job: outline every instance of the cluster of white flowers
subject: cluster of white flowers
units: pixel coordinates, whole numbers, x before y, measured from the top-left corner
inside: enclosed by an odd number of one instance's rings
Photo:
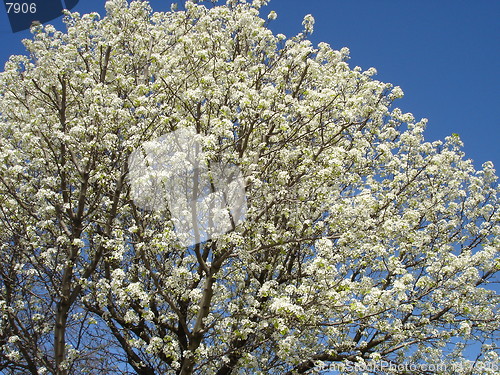
[[[349,49],[334,50],[325,42],[315,47],[306,37],[313,31],[314,17],[304,17],[304,32],[293,38],[273,34],[258,13],[266,1],[229,0],[226,5],[209,7],[188,0],[183,10],[153,14],[147,2],[116,0],[106,2],[107,17],[66,13],[67,33],[56,32],[53,27],[40,27],[32,39],[25,42],[30,56],[13,56],[0,75],[0,253],[6,264],[0,273],[0,336],[2,360],[20,368],[32,360],[43,374],[56,366],[77,366],[84,373],[105,356],[111,367],[124,368],[123,357],[136,372],[215,374],[233,372],[261,374],[312,371],[317,358],[324,364],[350,359],[400,362],[404,359],[436,363],[450,351],[449,361],[460,362],[464,354],[460,344],[473,337],[488,341],[500,328],[497,311],[498,295],[487,285],[499,272],[500,218],[499,188],[492,163],[485,163],[479,172],[464,157],[459,136],[453,135],[441,142],[425,142],[423,135],[427,122],[392,106],[394,100],[403,96],[401,88],[375,80],[376,70],[348,67]],[[192,218],[188,194],[205,192],[186,174],[190,149],[171,156],[160,140],[179,129],[189,134],[183,144],[197,144],[208,161],[204,188],[221,190],[220,200],[200,202],[196,208],[211,212],[210,221],[234,220],[214,237],[195,243],[187,241],[195,233],[185,230],[186,243],[176,235]],[[247,209],[241,221],[225,206],[211,211],[213,202],[229,202],[233,191],[225,176],[239,171]],[[185,178],[183,199],[159,196],[167,190],[155,189],[151,176],[164,183],[177,183],[174,173]],[[147,163],[133,172],[130,154],[139,149]],[[162,151],[177,162],[162,170],[157,157]],[[484,361],[499,360],[494,348],[484,347]],[[135,191],[130,177],[138,178],[149,190]],[[148,158],[147,145],[158,148]],[[236,166],[218,171],[215,166]],[[268,21],[277,17],[270,11]]]

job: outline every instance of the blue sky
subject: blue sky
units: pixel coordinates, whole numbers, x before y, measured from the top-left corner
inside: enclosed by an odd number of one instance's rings
[[[452,133],[458,133],[464,142],[466,155],[474,161],[477,168],[486,160],[492,160],[500,171],[500,72],[500,2],[491,0],[464,1],[456,0],[422,0],[418,1],[374,0],[329,1],[315,0],[300,1],[292,0],[272,0],[268,8],[276,9],[278,16],[273,29],[289,35],[298,30],[304,14],[310,13],[316,18],[315,31],[311,38],[316,43],[324,40],[336,49],[346,46],[351,50],[351,66],[358,65],[365,69],[374,66],[378,72],[377,79],[401,86],[406,96],[395,104],[405,111],[412,112],[416,118],[427,117],[429,122],[426,134],[429,140],[442,139]]]
[[[374,66],[378,71],[377,79],[401,86],[406,96],[396,103],[404,112],[412,112],[418,118],[425,117],[429,119],[426,135],[427,140],[441,139],[452,133],[458,133],[465,144],[464,150],[478,168],[486,160],[492,160],[500,171],[500,149],[497,144],[500,140],[500,2],[492,0],[439,0],[402,1],[390,0],[271,0],[270,4],[262,10],[265,16],[271,10],[278,12],[278,19],[270,23],[273,31],[290,36],[300,32],[303,15],[310,13],[316,18],[315,31],[311,38],[314,43],[325,41],[335,48],[349,47],[351,51],[351,66],[358,65],[365,69]],[[0,53],[0,62],[2,66],[10,54],[23,52],[20,40],[30,36],[29,30],[12,33],[5,9],[0,7],[0,35],[2,42]],[[82,13],[94,11],[104,14],[104,0],[80,0],[72,10]],[[150,0],[153,10],[168,10],[172,0]],[[63,25],[60,18],[50,21],[59,28]],[[47,4],[47,0],[32,0],[41,3]]]

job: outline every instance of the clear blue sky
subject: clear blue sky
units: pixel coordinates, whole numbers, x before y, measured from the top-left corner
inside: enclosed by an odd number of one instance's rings
[[[310,13],[316,18],[315,31],[311,38],[315,43],[325,41],[335,48],[348,47],[351,53],[350,65],[358,65],[365,69],[374,66],[378,72],[377,79],[401,86],[406,97],[395,103],[405,111],[411,112],[418,118],[425,117],[429,119],[426,136],[430,140],[442,139],[452,133],[458,133],[465,144],[465,152],[479,167],[484,161],[491,160],[500,169],[500,2],[492,0],[461,1],[457,0],[422,0],[418,1],[402,0],[305,0],[273,0],[268,7],[277,10],[278,16],[273,29],[289,35],[299,30],[303,14]]]
[[[417,118],[425,117],[430,120],[426,134],[428,140],[442,139],[452,133],[458,133],[464,142],[467,157],[473,159],[477,168],[486,160],[492,160],[500,171],[500,50],[500,2],[493,0],[422,0],[418,1],[387,0],[272,0],[262,13],[275,9],[279,18],[270,24],[274,31],[290,36],[300,32],[304,14],[310,13],[316,18],[315,31],[311,38],[315,44],[323,40],[335,48],[349,47],[351,51],[351,66],[358,65],[365,69],[373,66],[379,71],[377,79],[401,86],[405,93],[405,98],[398,101],[397,105],[405,111],[414,113]],[[2,66],[10,54],[23,52],[20,40],[30,36],[28,31],[12,33],[5,10],[0,4],[0,35],[2,42],[0,53],[0,62]],[[95,11],[104,14],[104,0],[79,0],[73,11],[84,13]],[[153,10],[168,10],[172,0],[150,0]],[[60,18],[50,22],[61,28]],[[48,0],[37,0],[46,4]]]

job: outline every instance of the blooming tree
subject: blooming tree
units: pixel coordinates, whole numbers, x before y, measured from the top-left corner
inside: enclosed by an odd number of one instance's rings
[[[388,362],[386,373],[407,373],[402,364],[421,364],[410,373],[495,373],[487,364],[499,360],[495,345],[499,330],[498,297],[491,285],[500,268],[500,206],[495,171],[489,161],[478,171],[464,157],[458,135],[431,144],[423,139],[425,120],[417,121],[391,104],[402,95],[401,89],[374,79],[375,70],[348,67],[348,49],[334,50],[324,42],[315,47],[307,38],[315,20],[306,15],[303,32],[292,38],[273,34],[260,16],[265,0],[244,1],[228,0],[225,5],[207,6],[188,0],[182,10],[154,14],[146,1],[109,0],[106,4],[107,15],[67,13],[65,33],[50,26],[33,26],[33,38],[25,41],[27,56],[12,56],[0,76],[0,374],[295,374],[320,373],[331,364]],[[236,166],[244,181],[244,218],[204,241],[187,245],[181,240],[169,204],[147,205],[132,188],[139,174],[130,174],[131,156],[156,140],[180,129],[191,129],[203,152],[207,186],[218,183],[210,165]],[[477,360],[464,355],[468,342],[483,344]]]

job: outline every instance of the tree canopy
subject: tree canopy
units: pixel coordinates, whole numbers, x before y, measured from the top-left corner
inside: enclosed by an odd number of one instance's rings
[[[499,298],[491,283],[498,276],[500,240],[499,188],[493,165],[487,161],[478,172],[464,156],[457,134],[432,143],[424,141],[425,120],[418,121],[392,104],[403,95],[401,88],[374,79],[375,70],[348,66],[348,49],[334,50],[326,42],[315,46],[307,39],[315,20],[306,15],[303,32],[291,38],[271,32],[267,24],[276,14],[261,19],[263,0],[228,2],[220,6],[187,1],[180,10],[153,13],[146,1],[108,0],[105,15],[66,13],[64,33],[51,26],[33,26],[33,38],[25,41],[27,55],[11,56],[0,79],[0,374],[284,374],[313,374],[331,365],[387,363],[386,373],[451,374],[495,373],[487,364],[498,362]],[[223,192],[216,202],[231,225],[189,243],[181,238],[174,204],[177,198],[151,203],[170,190],[157,189],[152,197],[136,187],[142,171],[170,171],[172,164],[153,163],[159,156],[147,146],[181,130],[202,152],[207,190]],[[480,356],[470,362],[464,351],[470,342],[482,344]],[[240,200],[228,199],[230,181],[242,181]],[[215,166],[229,166],[234,180],[223,180]],[[154,182],[160,187],[170,182],[168,174],[156,173]],[[198,198],[203,193],[194,178],[188,190]],[[131,174],[132,155],[144,155],[135,172]],[[164,160],[187,150],[180,148],[163,154]]]

